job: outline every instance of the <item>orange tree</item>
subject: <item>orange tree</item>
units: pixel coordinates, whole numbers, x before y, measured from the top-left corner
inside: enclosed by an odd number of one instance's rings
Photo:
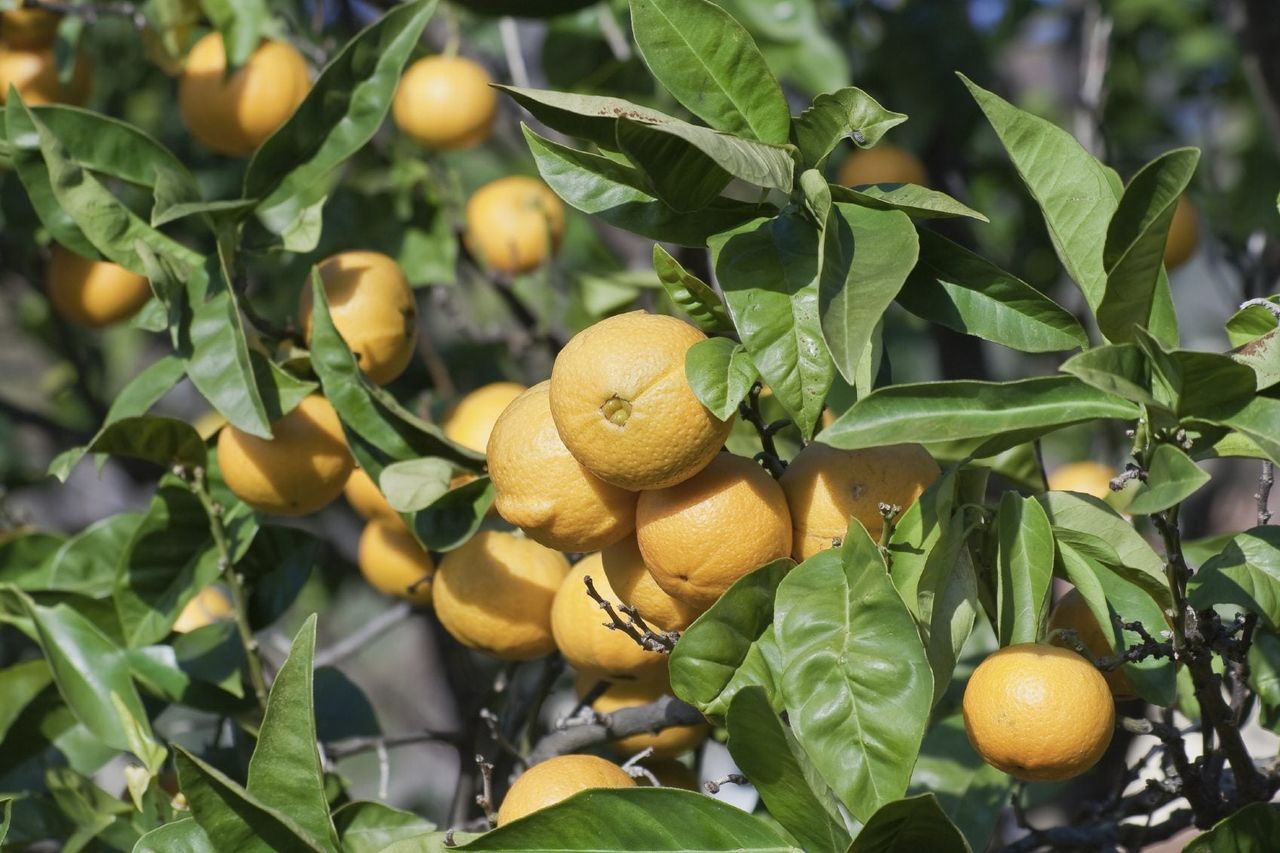
[[[32,280],[48,259],[49,327],[84,362],[86,342],[65,326],[131,323],[162,338],[168,352],[124,383],[107,408],[87,366],[77,387],[92,436],[52,424],[66,445],[48,472],[65,482],[86,456],[128,460],[151,495],[145,511],[113,514],[72,536],[10,524],[0,545],[0,842],[129,850],[950,850],[1138,847],[1198,827],[1194,850],[1234,850],[1280,836],[1280,767],[1240,733],[1254,712],[1271,727],[1280,713],[1280,539],[1267,507],[1280,441],[1280,311],[1274,298],[1249,299],[1226,323],[1229,353],[1183,348],[1165,266],[1188,224],[1174,224],[1200,153],[1176,148],[1122,178],[1067,133],[960,75],[945,98],[972,97],[1026,189],[1082,308],[1078,314],[943,232],[988,217],[923,181],[924,167],[889,142],[906,119],[856,87],[819,91],[841,64],[808,3],[794,33],[737,2],[630,0],[630,39],[610,8],[601,7],[603,38],[623,66],[598,95],[498,85],[538,126],[520,128],[539,175],[489,183],[463,211],[445,151],[483,143],[496,110],[477,67],[455,71],[474,103],[457,104],[430,87],[458,64],[419,59],[437,0],[415,0],[384,12],[355,6],[341,14],[375,20],[343,45],[324,38],[324,6],[311,22],[255,2],[82,7],[37,2],[5,19],[8,72],[2,152],[6,163],[6,249]],[[318,691],[317,619],[297,594],[318,562],[323,530],[283,522],[321,509],[341,492],[368,521],[358,564],[372,585],[417,607],[453,654],[465,730],[415,735],[457,744],[463,769],[446,825],[352,794],[336,762],[355,752],[394,748],[391,736],[322,737],[318,716],[361,715],[364,701]],[[436,427],[422,392],[451,396],[449,369],[422,336],[413,285],[460,277],[521,323],[535,387],[489,387]],[[176,67],[204,13],[215,31],[197,41],[177,87],[184,134],[178,154],[131,122],[66,105],[85,70],[73,47],[86,20],[125,18],[159,67]],[[1009,381],[896,382],[885,352],[894,304],[925,321],[1022,353],[1053,354],[1054,371]],[[1130,462],[1110,482],[1126,514],[1093,494],[1047,487],[1040,439],[1080,425],[1127,431]],[[618,268],[580,287],[568,309],[543,264],[554,252],[589,263],[561,203],[652,245],[652,276]],[[1212,481],[1201,462],[1230,456],[1260,465],[1256,526],[1184,544],[1184,505]],[[692,792],[668,760],[700,745],[713,726],[738,771]],[[1053,800],[1056,783],[1093,771],[1088,806],[1050,824],[1029,824],[1023,799]],[[163,413],[163,398],[187,381],[217,414],[202,427]],[[586,4],[469,2],[477,14],[561,14]],[[1150,737],[1151,750],[1095,767],[1118,733]],[[261,642],[289,614],[298,629],[285,659],[271,660]],[[566,660],[578,674],[569,719],[549,719],[542,706],[570,680]],[[726,783],[753,785],[760,803],[752,813],[711,797]],[[663,93],[640,104],[615,96],[643,86],[634,50]],[[815,97],[794,114],[770,63]],[[203,712],[205,738],[172,723],[175,708]],[[884,154],[842,171],[835,159],[849,146]],[[390,207],[400,225],[392,236],[364,227]],[[454,56],[461,17],[448,10],[444,54]],[[1019,829],[1010,838],[996,826],[1008,803]],[[1075,587],[1052,617],[1055,579]],[[281,41],[281,20],[316,38]],[[435,146],[426,165],[401,142]],[[406,140],[382,131],[390,114]]]

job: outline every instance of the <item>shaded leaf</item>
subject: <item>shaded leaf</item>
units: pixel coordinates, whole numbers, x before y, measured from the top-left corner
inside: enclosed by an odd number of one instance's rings
[[[876,184],[853,188],[831,185],[832,196],[838,201],[872,209],[901,211],[914,219],[929,219],[965,217],[988,223],[988,218],[943,192],[913,184]]]
[[[942,810],[963,834],[973,850],[987,850],[1000,817],[1006,806],[1014,781],[1011,777],[985,763],[972,747],[965,732],[962,718],[958,714],[940,720],[926,735],[912,777],[910,793],[933,793]]]
[[[997,588],[998,637],[1000,646],[1037,642],[1048,614],[1050,589],[1052,584],[1054,559],[1054,541],[1049,520],[1043,508],[1032,498],[1023,498],[1013,492],[1006,492],[1001,499],[997,521],[999,578]]]
[[[339,833],[344,853],[379,853],[395,842],[432,832],[435,828],[433,824],[414,814],[394,808],[380,802],[358,801],[346,804],[334,812],[333,819]]]
[[[695,344],[686,354],[685,373],[691,387],[698,399],[721,421],[727,420],[738,411],[738,406],[746,397],[758,375],[744,346],[726,338],[709,338]]]
[[[179,465],[191,467],[202,466],[206,459],[205,442],[190,424],[180,419],[144,415],[139,417],[123,418],[102,429],[86,448],[88,452],[143,459],[164,466]]]
[[[1185,848],[1184,853],[1266,853],[1274,845],[1274,839],[1280,836],[1280,805],[1272,803],[1255,803],[1246,806],[1218,823],[1210,830],[1196,837]]]
[[[1196,608],[1208,608],[1217,605],[1231,605],[1259,614],[1264,623],[1273,631],[1280,629],[1280,526],[1261,526],[1237,534],[1221,553],[1206,562],[1188,584],[1188,598]]]
[[[1126,507],[1126,511],[1135,515],[1149,515],[1169,508],[1181,502],[1192,495],[1210,479],[1210,475],[1204,471],[1181,450],[1170,444],[1159,444],[1149,460],[1146,480],[1141,483]]]
[[[52,675],[49,664],[41,658],[37,658],[12,665],[0,671],[0,694],[5,697],[4,703],[0,705],[0,743],[4,742],[5,737],[10,728],[30,702],[43,692],[52,681]]]
[[[709,334],[733,331],[733,325],[719,296],[712,288],[687,270],[659,244],[655,243],[653,250],[653,262],[655,271],[665,291],[678,308],[682,311],[701,329]]]
[[[379,478],[379,488],[393,508],[399,512],[415,512],[426,508],[448,492],[454,468],[443,459],[427,457],[394,463],[384,468]]]
[[[849,853],[917,853],[922,850],[940,853],[968,853],[971,849],[964,836],[943,810],[934,794],[926,793],[886,804],[876,811],[860,832],[849,849]]]
[[[1086,383],[1105,392],[1143,405],[1163,407],[1162,403],[1155,398],[1151,390],[1151,367],[1143,351],[1134,344],[1124,343],[1099,346],[1074,355],[1061,365],[1060,370],[1076,377]]]

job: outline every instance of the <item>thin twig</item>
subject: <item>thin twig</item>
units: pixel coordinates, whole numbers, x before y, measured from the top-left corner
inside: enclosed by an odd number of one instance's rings
[[[482,809],[490,828],[496,825],[496,812],[494,807],[493,782],[494,765],[484,759],[483,755],[475,755],[475,761],[481,775],[482,785],[481,791],[475,798],[476,802]]]
[[[425,729],[421,731],[391,736],[377,736],[355,737],[325,744],[327,754],[331,760],[336,761],[367,752],[431,742],[439,742],[457,746],[464,742],[461,733],[447,732]]]
[[[587,574],[584,578],[587,593],[608,616],[611,622],[602,623],[607,629],[621,631],[643,648],[652,652],[667,654],[673,650],[680,636],[678,632],[668,631],[656,631],[646,623],[633,606],[620,605],[616,608],[597,591],[591,576]],[[619,610],[627,616],[626,620],[619,614]]]
[[[765,423],[758,399],[763,389],[763,384],[758,381],[753,384],[746,400],[739,404],[739,415],[756,429],[761,441],[762,451],[755,457],[775,479],[780,478],[786,467],[777,450],[774,440],[774,435],[791,422],[787,420],[781,420],[770,423]]]
[[[1256,501],[1258,526],[1265,526],[1270,523],[1272,516],[1269,507],[1270,494],[1275,482],[1274,463],[1270,460],[1263,460],[1258,482],[1258,489],[1254,497]]]
[[[523,55],[520,43],[519,29],[516,20],[509,16],[504,16],[499,21],[499,30],[503,49],[512,80],[519,87],[528,87],[530,83],[528,70]]]

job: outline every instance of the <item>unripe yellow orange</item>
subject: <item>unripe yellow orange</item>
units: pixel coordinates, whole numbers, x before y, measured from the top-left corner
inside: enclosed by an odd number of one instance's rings
[[[465,395],[443,419],[442,426],[445,436],[451,440],[469,449],[482,453],[486,451],[490,436],[498,419],[509,404],[527,390],[522,384],[511,382],[496,382],[481,387]]]
[[[556,592],[570,569],[564,555],[522,536],[499,531],[482,531],[458,548],[443,556],[433,582],[434,609],[445,629],[463,645],[488,652],[507,661],[531,660],[548,654],[556,649],[551,628],[551,611]]]
[[[403,525],[400,515],[394,510],[371,477],[361,468],[354,468],[344,487],[344,495],[355,512],[367,521],[380,520],[396,525]]]
[[[1184,196],[1180,196],[1178,200],[1168,234],[1163,256],[1163,261],[1167,270],[1172,271],[1186,262],[1195,252],[1199,243],[1199,228],[1194,205]]]
[[[333,324],[355,356],[364,374],[374,383],[384,385],[398,377],[412,360],[417,337],[417,307],[413,292],[403,271],[395,260],[381,253],[369,251],[350,251],[331,256],[316,266],[325,290]],[[300,316],[309,343],[312,330],[313,291],[309,281],[302,288],[300,299]]]
[[[238,69],[228,77],[226,73],[226,56],[222,35],[212,32],[199,39],[189,53],[179,82],[178,105],[182,120],[193,137],[214,152],[234,156],[246,156],[254,151],[290,117],[305,97],[310,85],[307,65],[302,55],[290,43],[265,39]]]
[[[332,406],[322,395],[311,394],[294,409],[271,425],[273,439],[261,439],[229,424],[218,433],[217,456],[222,475],[228,486],[239,498],[260,511],[281,515],[298,516],[315,512],[329,503],[340,494],[353,467],[353,461],[346,444],[339,418]]]
[[[753,461],[722,451],[697,475],[669,488],[642,492],[637,507],[637,541],[645,563],[658,586],[675,598],[705,611],[737,580],[773,560],[788,556],[792,550],[792,521],[782,487]]]
[[[124,320],[136,313],[150,298],[152,293],[147,279],[111,262],[87,259],[60,246],[55,246],[46,269],[46,287],[49,298],[57,313],[68,321],[84,327],[99,328]]]
[[[12,48],[24,50],[36,50],[49,47],[54,42],[62,15],[40,8],[18,8],[13,10],[0,12],[0,41]]]
[[[884,520],[879,509],[880,502],[900,507],[899,518],[940,475],[938,465],[923,447],[914,443],[856,450],[840,450],[817,441],[806,446],[789,465],[779,482],[786,495],[794,527],[793,556],[798,562],[838,544],[847,533],[850,518],[857,518],[865,527],[873,540],[879,540]]]
[[[540,180],[523,176],[509,176],[486,184],[473,194],[466,205],[466,245],[474,256],[493,269],[512,275],[530,271],[541,265],[558,249],[565,228],[565,211],[560,199]]]
[[[610,585],[622,603],[635,607],[643,619],[652,627],[666,631],[684,631],[705,609],[669,595],[657,582],[651,570],[645,563],[635,536],[627,536],[618,542],[601,550],[602,565]]]
[[[598,478],[630,490],[665,488],[690,478],[712,461],[728,436],[733,421],[720,421],[697,399],[685,375],[685,357],[690,347],[707,338],[699,329],[673,317],[636,311],[604,319],[574,336],[556,358],[551,377],[550,404],[557,431],[571,454]]]
[[[401,524],[374,518],[368,522],[359,540],[357,562],[362,575],[369,584],[383,594],[400,598],[418,605],[429,605],[432,600],[432,575],[436,569],[431,557]]]
[[[857,149],[842,163],[837,176],[838,183],[850,187],[875,184],[901,184],[908,183],[923,186],[927,185],[927,176],[923,163],[911,152],[887,142],[881,142],[871,149]]]
[[[1104,678],[1093,665],[1073,651],[1053,646],[1027,643],[1006,647],[987,657],[972,673],[962,699],[964,723],[971,745],[986,762],[1011,775],[1027,781],[1058,781],[1078,776],[1096,764],[1111,741],[1115,723],[1114,701]]]
[[[0,104],[5,103],[10,86],[14,87],[28,106],[54,104],[83,105],[89,96],[91,67],[83,53],[77,53],[71,80],[64,84],[59,78],[57,63],[53,47],[49,46],[28,50],[17,49],[0,43]]]
[[[1049,490],[1060,491],[1071,491],[1090,495],[1099,499],[1106,499],[1111,495],[1110,482],[1118,473],[1114,468],[1094,461],[1081,461],[1064,465],[1056,469],[1048,475],[1047,484]]]
[[[611,743],[619,755],[628,758],[646,749],[652,749],[651,758],[657,760],[673,758],[699,746],[707,739],[711,729],[705,722],[693,725],[666,727],[657,732],[645,732],[616,739]],[[670,692],[666,684],[659,683],[613,683],[591,703],[592,709],[601,714],[609,714],[620,709],[631,708],[651,703]],[[579,676],[574,686],[581,698],[594,686],[594,680]]]
[[[221,588],[214,584],[201,589],[187,604],[180,613],[172,628],[175,633],[187,633],[217,622],[233,619],[233,608],[231,600]]]
[[[1115,654],[1110,634],[1105,632],[1078,589],[1071,589],[1053,607],[1045,631],[1051,636],[1054,630],[1073,630],[1093,658],[1104,658]],[[1123,669],[1118,667],[1101,673],[1116,700],[1128,700],[1136,697],[1132,684]],[[1054,644],[1069,648],[1067,641],[1050,638]]]
[[[617,788],[634,787],[635,781],[617,765],[602,758],[589,755],[564,755],[552,758],[531,767],[518,777],[504,798],[497,814],[497,825],[503,826],[532,813],[555,804],[583,790],[602,788]]]
[[[422,144],[440,150],[456,150],[474,147],[484,142],[490,134],[497,108],[497,93],[490,86],[492,79],[484,68],[472,60],[456,56],[432,56],[420,59],[410,65],[402,77],[392,104],[393,120],[399,129]]]

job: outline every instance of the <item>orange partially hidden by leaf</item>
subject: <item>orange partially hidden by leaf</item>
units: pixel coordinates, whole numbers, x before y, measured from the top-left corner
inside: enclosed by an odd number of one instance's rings
[[[497,825],[502,826],[541,809],[546,808],[584,790],[600,788],[616,788],[633,787],[635,783],[631,776],[617,765],[602,758],[589,755],[565,755],[552,758],[531,767],[517,779],[504,798],[497,814]]]
[[[89,96],[91,67],[88,60],[82,53],[77,53],[71,79],[65,83],[59,77],[57,60],[52,46],[23,51],[0,43],[0,105],[5,103],[11,86],[15,88],[28,107],[52,104],[83,105]]]
[[[881,142],[871,149],[857,149],[842,163],[837,176],[838,183],[850,187],[875,184],[903,184],[907,183],[926,186],[928,181],[923,163],[911,152],[887,142]]]
[[[101,328],[124,320],[136,313],[150,298],[152,293],[147,279],[111,262],[87,259],[58,245],[53,249],[46,271],[47,292],[54,309],[67,321],[89,328]]]
[[[383,594],[403,599],[417,605],[429,605],[432,600],[432,576],[436,570],[431,557],[397,519],[395,524],[379,518],[368,522],[359,540],[357,562],[362,575],[369,584]]]

